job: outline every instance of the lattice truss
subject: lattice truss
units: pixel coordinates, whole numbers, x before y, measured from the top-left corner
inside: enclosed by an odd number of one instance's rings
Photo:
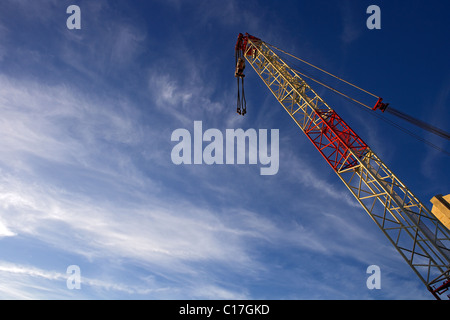
[[[450,232],[412,193],[391,171],[354,131],[323,101],[305,81],[280,58],[267,44],[258,39],[249,39],[244,56],[286,111],[317,148],[357,200],[427,287],[435,296],[442,292],[433,292],[437,286],[450,278]]]

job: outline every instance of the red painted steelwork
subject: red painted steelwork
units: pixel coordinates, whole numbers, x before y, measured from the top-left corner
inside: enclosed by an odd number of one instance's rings
[[[367,145],[344,121],[334,110],[327,109],[325,110],[316,110],[314,115],[305,129],[306,134],[326,160],[332,168],[336,171],[353,167],[358,163],[354,155],[350,153],[351,149],[358,157],[362,157],[368,149]]]

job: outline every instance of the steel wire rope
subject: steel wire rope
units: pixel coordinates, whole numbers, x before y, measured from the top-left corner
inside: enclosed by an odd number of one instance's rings
[[[302,72],[294,68],[291,68],[293,72],[297,73],[323,86],[331,91],[340,95],[351,102],[370,114],[371,115],[376,117],[382,120],[400,130],[416,139],[441,152],[449,156],[450,156],[450,152],[421,137],[409,130],[401,126],[393,121],[388,119],[377,113],[373,112],[371,107],[365,104],[360,101],[353,98],[326,84],[322,82],[317,80],[311,76],[305,74],[305,72],[302,68]],[[420,126],[419,124],[415,124],[426,130],[425,126]]]
[[[391,106],[387,108],[386,107],[386,111],[395,116],[413,124],[424,130],[428,131],[445,139],[450,140],[450,134],[441,129],[427,123],[421,120],[417,119],[398,110]],[[378,96],[370,92],[323,69],[316,66],[315,65],[293,55],[271,44],[265,43],[269,46],[287,55],[312,67],[349,85],[374,97],[379,98]],[[357,100],[350,97],[335,89],[330,87],[325,84],[320,82],[313,78],[299,72],[299,73],[317,83],[365,107],[369,109],[373,109],[372,108]]]
[[[374,97],[379,98],[378,96],[358,86],[335,75],[308,62],[289,53],[275,46],[265,42],[267,45],[289,56],[306,64],[320,71],[337,79],[364,92]]]
[[[450,156],[450,152],[423,138],[411,131],[399,125],[393,121],[386,118],[379,114],[375,113],[370,110],[364,108],[360,108],[363,110],[367,112],[371,115],[376,117],[395,127],[403,132],[424,143],[438,151],[442,152],[448,156]],[[359,107],[361,106],[357,104],[354,101],[350,100],[348,100],[352,103],[353,103]]]

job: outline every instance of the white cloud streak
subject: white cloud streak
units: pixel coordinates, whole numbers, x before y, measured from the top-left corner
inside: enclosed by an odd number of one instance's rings
[[[356,14],[352,8],[350,1],[345,1],[341,4],[339,6],[341,13],[343,28],[341,36],[341,40],[347,45],[355,41],[361,36],[362,32],[362,28],[356,24],[357,19],[356,18]]]
[[[311,245],[311,241],[302,243],[297,236],[299,225],[288,232],[282,226],[251,211],[236,208],[212,212],[192,203],[187,199],[171,200],[169,196],[161,197],[150,181],[138,175],[140,170],[130,162],[121,163],[126,158],[115,145],[126,145],[133,148],[139,147],[143,142],[140,132],[138,118],[129,115],[134,108],[127,103],[121,111],[120,102],[108,100],[102,104],[97,99],[77,93],[68,87],[40,85],[28,80],[23,81],[0,76],[0,106],[2,110],[4,124],[0,129],[0,134],[4,137],[0,144],[3,153],[9,155],[0,160],[4,169],[0,172],[0,199],[2,236],[25,236],[36,239],[60,250],[86,258],[92,261],[124,259],[136,261],[147,266],[151,271],[165,274],[186,275],[196,278],[201,277],[194,265],[200,262],[233,266],[234,272],[253,272],[264,269],[260,262],[253,258],[255,248],[262,241],[276,246],[279,242],[290,245],[322,250]],[[236,293],[220,286],[214,286],[209,283],[192,289],[193,295],[214,294],[220,297],[231,297]],[[18,268],[14,271],[49,279],[59,279],[60,275],[41,273]],[[119,156],[105,160],[99,150],[109,150]],[[84,184],[79,175],[82,171],[92,184]],[[104,197],[98,197],[98,188],[106,188]],[[43,167],[61,168],[60,171],[41,169]],[[5,169],[12,168],[17,174],[13,175]],[[53,176],[57,172],[64,174],[61,178]],[[76,188],[80,181],[82,189]],[[243,297],[240,292],[235,297]]]
[[[28,265],[0,261],[0,298],[11,299],[49,299],[89,299],[91,292],[110,292],[128,295],[145,295],[162,294],[173,289],[163,287],[155,288],[155,283],[148,279],[143,279],[140,285],[131,286],[113,279],[108,281],[89,277],[84,274],[84,270],[80,269],[79,279],[80,283],[79,289],[72,289],[67,286],[67,281],[71,282],[72,273],[65,270],[61,271],[48,270]]]
[[[152,147],[170,144],[170,135],[164,135],[167,124],[157,124],[153,129],[141,121],[142,111],[133,102],[117,93],[109,95],[104,92],[84,92],[67,84],[52,85],[28,79],[0,75],[0,136],[0,150],[3,156],[0,160],[0,237],[26,237],[47,245],[49,251],[55,250],[101,266],[110,264],[121,276],[110,279],[104,275],[83,276],[86,286],[150,297],[239,299],[252,297],[250,289],[233,287],[220,278],[224,273],[214,269],[220,265],[230,278],[235,274],[258,280],[261,275],[272,271],[273,264],[267,265],[261,247],[282,252],[286,247],[326,255],[348,252],[342,248],[355,238],[343,244],[330,243],[323,236],[331,227],[311,229],[290,217],[286,221],[234,203],[219,208],[200,202],[197,197],[171,190],[175,185],[152,178],[155,172],[164,168],[166,177],[172,175],[168,151]],[[204,65],[180,46],[178,60],[184,62],[185,79],[165,65],[147,71],[147,84],[138,88],[148,90],[157,110],[174,117],[178,122],[189,128],[197,117],[227,124],[236,123],[221,112],[228,108],[212,97],[214,84],[204,80]],[[113,33],[99,33],[97,42],[90,38],[86,54],[66,42],[58,48],[64,62],[82,74],[84,79],[101,81],[112,64],[125,68],[140,54],[141,46],[147,39],[146,34],[131,24],[119,23]],[[69,297],[63,283],[66,275],[51,266],[44,268],[8,262],[0,262],[0,291],[4,297],[24,298]],[[287,153],[282,155],[285,165],[293,168],[292,182],[311,187],[346,208],[355,208],[355,203],[342,192],[336,190],[292,155]],[[195,177],[193,194],[206,191],[208,184],[223,197],[236,194],[224,184],[211,182],[211,175],[203,173]],[[348,237],[364,239],[366,235],[359,227],[346,228],[344,220],[327,211],[320,215],[348,232]],[[125,284],[118,279],[131,275],[117,271],[130,265],[139,266],[144,270],[136,276],[143,284],[136,285]],[[83,37],[72,37],[71,41],[83,44]],[[151,163],[141,164],[136,158],[142,157]],[[237,9],[232,5],[226,5],[230,13]],[[189,171],[195,175],[201,170],[196,168]],[[251,180],[248,185],[256,186],[259,182]],[[180,181],[186,178],[187,174],[176,178]],[[302,209],[315,202],[313,198]],[[355,248],[355,257],[361,252]],[[99,57],[99,64],[92,64]]]

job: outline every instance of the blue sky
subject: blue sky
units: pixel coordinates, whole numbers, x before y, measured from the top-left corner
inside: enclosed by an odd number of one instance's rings
[[[251,69],[246,69],[247,116],[239,117],[235,111],[234,45],[239,32],[248,32],[383,97],[396,108],[450,132],[450,81],[448,4],[441,1],[187,1],[115,1],[3,0],[0,5],[0,229],[0,298],[7,299],[432,299],[431,295],[356,201]],[[435,194],[449,193],[450,158],[320,87],[316,91],[334,108],[426,205]],[[204,128],[280,129],[280,169],[275,176],[261,176],[256,165],[173,165],[171,133],[179,127],[193,131],[193,121],[202,121]],[[382,30],[368,30],[366,8],[372,4],[380,5]],[[81,30],[66,29],[67,7],[74,4],[81,8]],[[381,290],[368,290],[366,268],[377,264],[381,271]],[[443,149],[450,150],[449,143],[393,118],[389,118]],[[68,290],[66,269],[73,264],[81,269],[81,289]],[[373,97],[361,96],[367,104],[375,104]]]

